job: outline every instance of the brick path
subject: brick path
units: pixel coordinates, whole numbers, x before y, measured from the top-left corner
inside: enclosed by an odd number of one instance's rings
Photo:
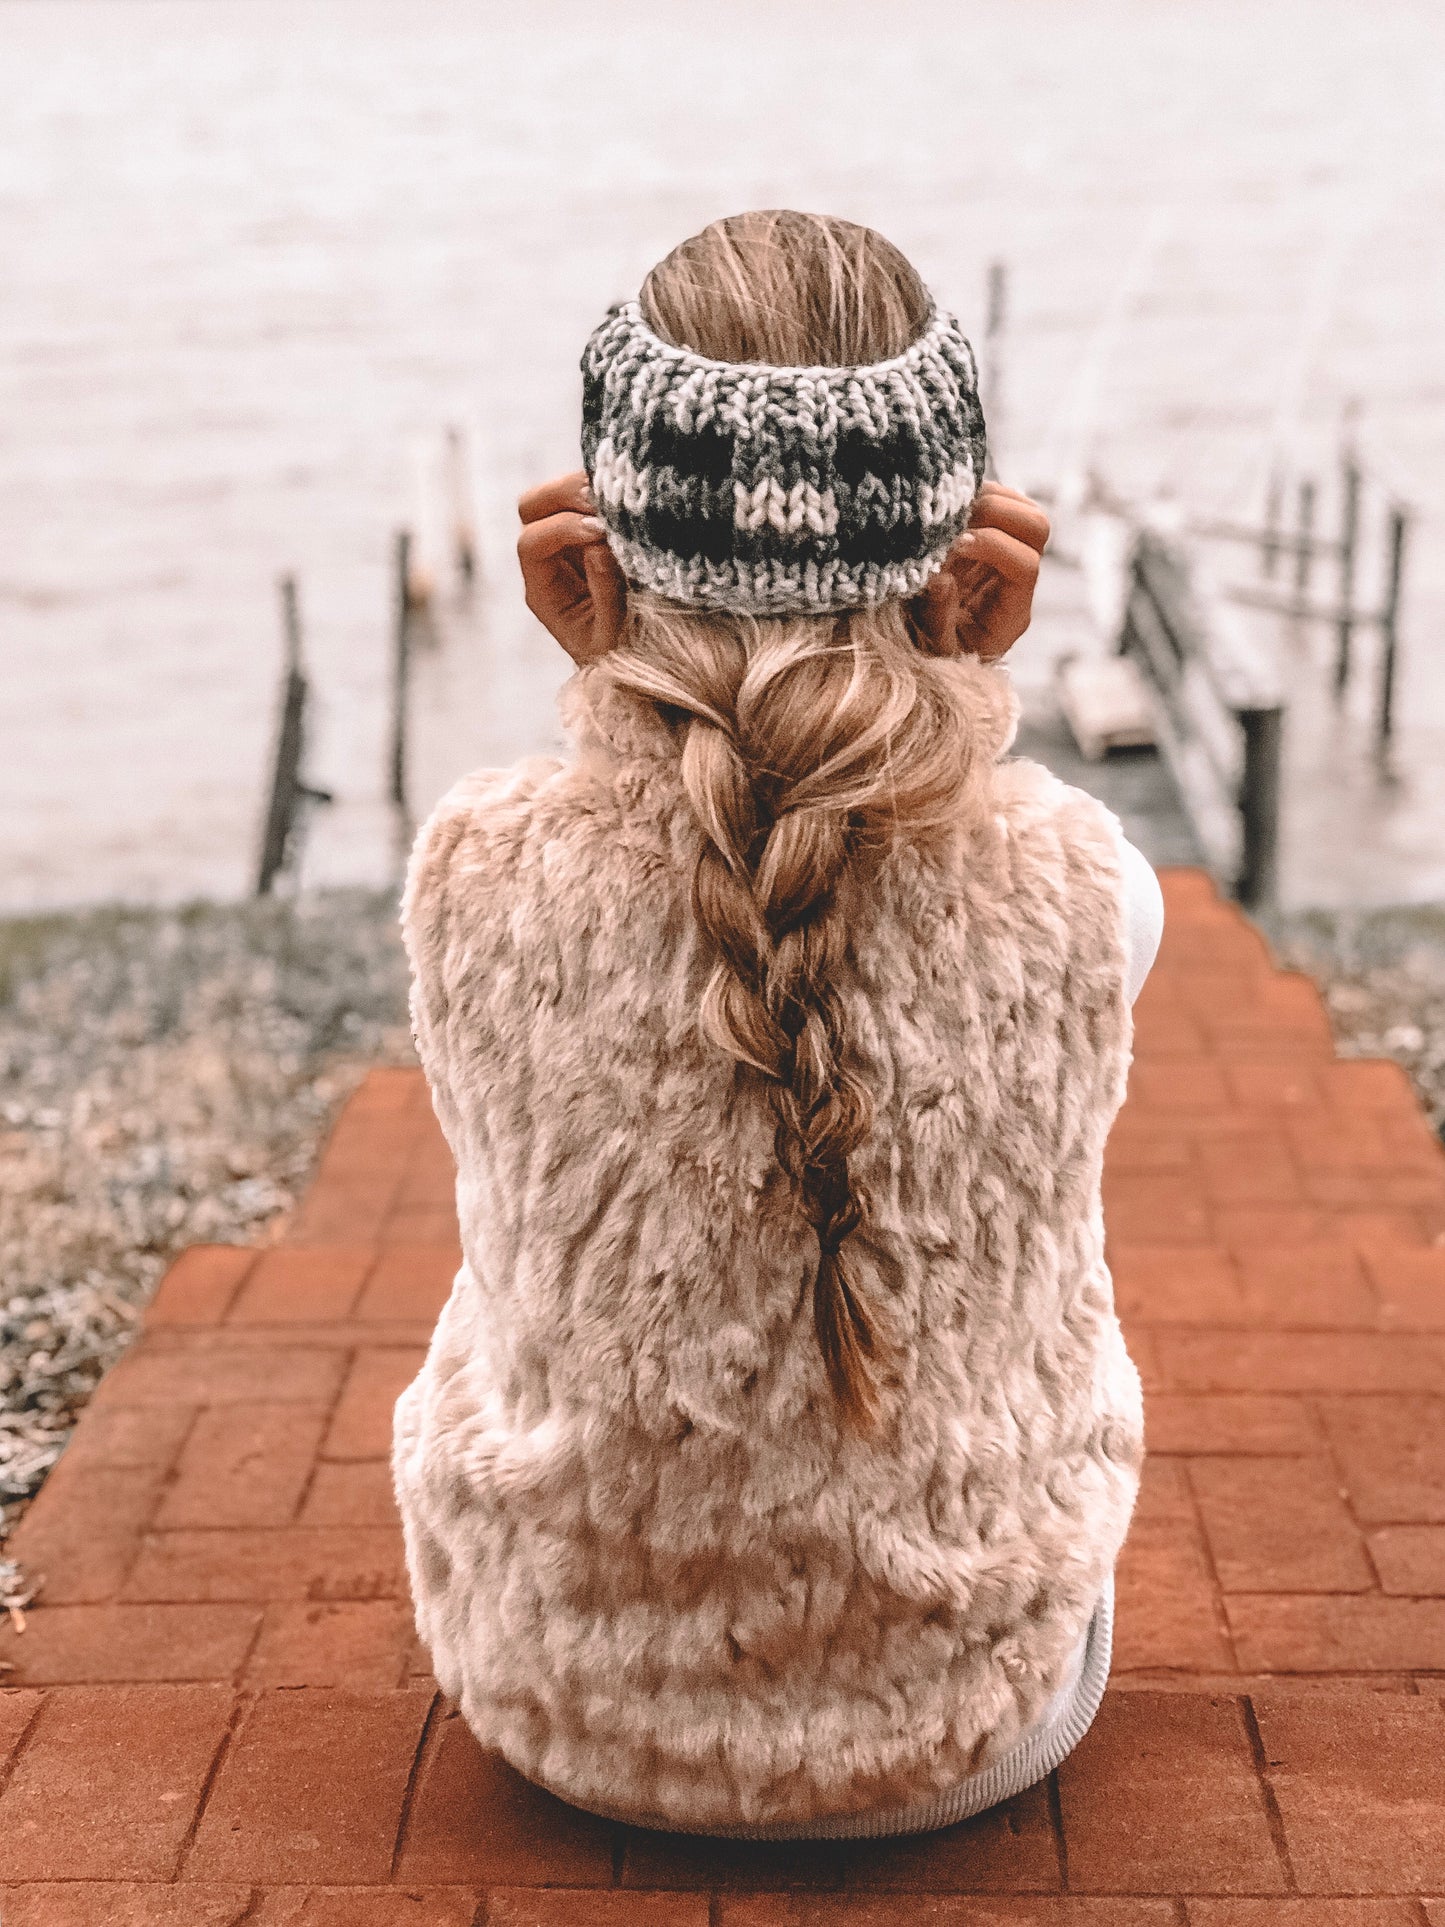
[[[1166,951],[1140,1005],[1133,1091],[1110,1148],[1107,1212],[1120,1305],[1149,1395],[1150,1466],[1120,1576],[1116,1677],[1094,1730],[1053,1781],[974,1823],[908,1844],[757,1849],[655,1837],[573,1814],[482,1754],[434,1690],[412,1640],[386,1463],[391,1401],[414,1371],[457,1259],[449,1162],[416,1073],[374,1072],[344,1112],[309,1198],[278,1247],[188,1251],[165,1280],[141,1340],[105,1382],[19,1535],[16,1551],[47,1585],[23,1635],[0,1635],[0,1912],[3,1927],[400,1927],[883,1927],[1445,1927],[1445,1161],[1399,1071],[1387,1063],[1337,1063],[1314,987],[1273,968],[1261,939],[1193,872],[1169,875]]]

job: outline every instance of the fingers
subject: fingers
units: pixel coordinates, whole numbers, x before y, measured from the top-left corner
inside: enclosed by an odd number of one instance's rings
[[[994,483],[985,483],[975,499],[970,515],[969,528],[975,531],[992,528],[1024,542],[1040,555],[1050,536],[1050,521],[1044,511],[1028,497]]]
[[[958,539],[954,550],[963,562],[982,565],[997,572],[1006,582],[1031,591],[1039,578],[1041,545],[996,526],[976,526]]]
[[[562,511],[574,511],[585,515],[594,513],[596,505],[584,470],[577,470],[551,480],[525,492],[519,499],[518,510],[521,522],[529,524]]]
[[[577,511],[549,513],[539,519],[526,521],[518,538],[517,551],[525,575],[529,568],[549,562],[567,550],[580,549],[605,541],[606,530],[599,518]]]

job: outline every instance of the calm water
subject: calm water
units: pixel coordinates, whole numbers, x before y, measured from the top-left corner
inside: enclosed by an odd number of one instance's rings
[[[418,804],[465,766],[549,743],[560,663],[523,608],[510,561],[512,499],[528,481],[575,463],[576,355],[598,313],[679,236],[742,204],[818,205],[878,224],[910,252],[945,299],[977,327],[987,261],[1010,263],[1012,315],[1000,435],[1005,476],[1032,485],[1088,459],[1131,491],[1171,483],[1198,509],[1245,507],[1273,446],[1310,465],[1324,461],[1344,398],[1360,397],[1366,438],[1421,510],[1409,611],[1402,790],[1386,799],[1320,777],[1350,763],[1354,723],[1327,757],[1313,749],[1296,838],[1297,894],[1445,894],[1445,838],[1433,788],[1445,766],[1445,253],[1445,20],[1435,4],[1159,5],[1156,0],[897,1],[878,5],[460,6],[317,0],[0,0],[0,659],[0,907],[242,892],[249,877],[277,665],[276,572],[299,571],[319,705],[312,775],[339,794],[307,850],[311,881],[382,879],[392,860],[383,791],[389,532],[417,512],[415,476],[452,420],[469,430],[486,574],[478,606],[421,674],[416,748]],[[1333,856],[1365,811],[1387,860],[1342,871]]]

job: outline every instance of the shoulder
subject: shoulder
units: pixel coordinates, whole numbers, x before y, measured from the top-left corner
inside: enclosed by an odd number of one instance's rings
[[[1116,815],[1099,799],[1064,782],[1041,765],[1023,758],[1000,765],[996,795],[1003,832],[1013,855],[1013,877],[1020,894],[1037,895],[1043,887],[1076,926],[1092,927],[1096,935],[1122,944],[1125,983],[1130,1002],[1137,996],[1157,954],[1163,930],[1163,897],[1157,877],[1143,854],[1128,840]]]
[[[476,771],[462,779],[440,800],[418,832],[410,855],[401,907],[403,932],[415,966],[446,942],[448,926],[458,912],[495,903],[496,886],[525,861],[528,845],[533,841],[539,801],[562,775],[564,766],[551,759],[535,759],[506,769]]]

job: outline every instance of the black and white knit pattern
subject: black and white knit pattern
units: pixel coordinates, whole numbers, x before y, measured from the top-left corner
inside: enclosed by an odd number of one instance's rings
[[[965,522],[985,466],[985,433],[974,354],[953,318],[937,310],[923,334],[903,354],[862,368],[788,367],[720,362],[665,343],[647,326],[637,299],[613,307],[583,353],[583,458],[612,549],[629,580],[684,605],[768,614],[815,613],[881,602],[917,592],[937,570]]]

